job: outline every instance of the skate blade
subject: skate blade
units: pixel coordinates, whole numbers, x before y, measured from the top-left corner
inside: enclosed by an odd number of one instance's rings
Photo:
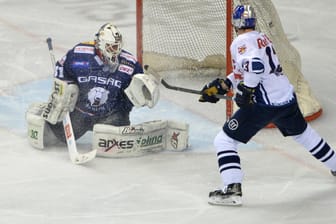
[[[209,203],[211,205],[228,206],[241,206],[242,204],[242,198],[239,196],[233,196],[225,199],[221,198],[209,198],[208,204]]]

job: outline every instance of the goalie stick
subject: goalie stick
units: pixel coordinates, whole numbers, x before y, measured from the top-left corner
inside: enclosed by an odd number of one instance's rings
[[[147,71],[152,74],[159,79],[163,86],[167,88],[168,89],[184,92],[195,94],[202,95],[202,92],[198,90],[190,89],[182,87],[174,86],[169,84],[155,71],[148,66],[150,65],[144,65],[145,72],[146,71]],[[232,97],[224,95],[216,94],[215,93],[216,98],[220,99],[233,100]]]
[[[82,164],[87,162],[90,161],[96,157],[96,154],[97,150],[95,149],[89,152],[85,153],[79,153],[77,149],[76,143],[73,130],[69,112],[67,112],[64,119],[63,120],[63,124],[68,150],[71,161],[75,164]],[[50,55],[53,68],[54,68],[56,63],[54,54],[53,51],[52,40],[50,37],[46,39],[46,41],[48,45],[49,53]]]

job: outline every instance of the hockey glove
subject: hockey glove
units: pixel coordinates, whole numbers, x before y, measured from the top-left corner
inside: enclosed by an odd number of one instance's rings
[[[220,100],[215,96],[217,94],[224,95],[229,91],[225,89],[223,89],[222,84],[223,82],[229,89],[231,86],[231,81],[227,79],[226,80],[217,78],[211,82],[205,85],[201,91],[202,95],[199,99],[199,102],[205,102],[216,103]]]
[[[244,85],[243,82],[240,82],[237,86],[238,91],[237,92],[235,97],[235,101],[238,107],[245,107],[253,104],[254,102],[254,96],[255,88],[251,88]]]
[[[76,84],[68,83],[67,81],[61,80],[57,78],[54,78],[54,83],[51,94],[48,101],[47,105],[44,109],[41,116],[47,121],[52,124],[55,124],[63,120],[67,112],[72,112],[75,108],[79,92],[78,86]]]

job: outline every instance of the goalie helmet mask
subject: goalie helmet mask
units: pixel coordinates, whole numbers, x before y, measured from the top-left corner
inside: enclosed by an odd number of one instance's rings
[[[238,5],[234,10],[232,18],[232,25],[237,29],[246,29],[250,28],[255,29],[256,23],[256,16],[253,7],[249,5]]]
[[[117,67],[119,63],[118,60],[118,55],[120,54],[123,45],[121,32],[119,30],[116,26],[111,23],[106,23],[99,29],[95,40],[96,44],[96,48],[97,48],[102,59],[113,67]]]

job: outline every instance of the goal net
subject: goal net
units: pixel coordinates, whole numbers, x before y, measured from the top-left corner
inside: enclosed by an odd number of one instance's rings
[[[148,64],[154,69],[159,72],[169,71],[169,74],[193,74],[193,78],[197,75],[225,76],[232,71],[229,47],[235,34],[231,25],[231,17],[234,6],[238,4],[249,4],[253,6],[257,15],[262,15],[257,18],[257,30],[267,34],[272,40],[275,47],[284,71],[288,76],[295,88],[301,110],[305,117],[309,121],[315,119],[322,113],[322,109],[319,103],[313,94],[309,85],[301,72],[301,59],[299,53],[290,43],[282,27],[280,19],[271,0],[259,0],[257,1],[238,0],[137,0],[137,49],[139,61],[143,64]],[[233,103],[227,100],[227,117],[231,116],[232,112],[235,108]]]

